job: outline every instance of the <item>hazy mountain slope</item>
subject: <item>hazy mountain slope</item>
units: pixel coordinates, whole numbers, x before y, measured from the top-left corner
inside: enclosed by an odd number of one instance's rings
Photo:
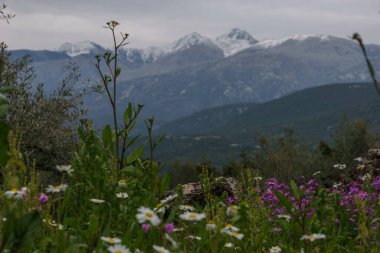
[[[243,147],[254,147],[257,143],[257,137],[263,133],[275,135],[280,134],[283,127],[294,127],[296,134],[315,141],[322,139],[328,140],[334,132],[338,123],[345,114],[350,119],[365,119],[376,129],[380,130],[380,99],[377,95],[372,84],[366,83],[357,83],[355,84],[335,84],[307,89],[263,104],[245,105],[248,109],[242,113],[228,118],[228,122],[215,129],[213,122],[206,117],[202,121],[199,115],[209,115],[208,112],[212,112],[216,115],[227,110],[228,106],[214,108],[199,112],[185,118],[179,119],[164,126],[159,130],[168,133],[168,138],[163,142],[158,150],[157,156],[164,161],[170,161],[174,157],[181,159],[198,159],[207,153],[210,159],[220,165],[226,163],[229,159],[236,158]],[[194,124],[194,131],[190,130]]]
[[[168,133],[172,135],[180,135],[203,134],[211,133],[213,132],[227,123],[233,118],[240,114],[244,113],[246,111],[250,108],[257,106],[259,104],[251,103],[244,103],[238,104],[226,105],[203,110],[195,113],[183,118],[178,119],[163,125],[158,131],[164,133]]]
[[[258,132],[275,130],[282,126],[293,126],[299,129],[300,132],[308,133],[312,136],[321,133],[330,127],[334,126],[344,113],[351,118],[363,118],[372,121],[376,118],[372,117],[380,111],[380,101],[372,85],[367,83],[358,84],[337,84],[307,89],[254,107],[250,108],[241,114],[234,117],[227,123],[216,131],[225,133],[231,131],[236,134],[240,134],[244,132]]]

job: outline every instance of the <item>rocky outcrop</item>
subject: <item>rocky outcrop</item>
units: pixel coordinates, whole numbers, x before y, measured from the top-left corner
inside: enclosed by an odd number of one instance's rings
[[[360,171],[363,175],[368,173],[372,175],[372,176],[376,176],[380,175],[380,149],[370,149],[367,154],[366,158],[361,163],[359,160],[359,164],[356,167],[356,171]]]
[[[211,194],[217,196],[222,196],[224,193],[228,196],[237,196],[238,192],[238,184],[235,178],[229,177],[228,178],[224,177],[219,177],[212,180],[211,185]],[[194,183],[190,183],[182,185],[183,199],[184,203],[189,203],[189,204],[193,203],[204,204],[204,199],[203,194],[202,187],[200,182],[196,182]],[[167,194],[169,195],[174,193],[174,189]]]

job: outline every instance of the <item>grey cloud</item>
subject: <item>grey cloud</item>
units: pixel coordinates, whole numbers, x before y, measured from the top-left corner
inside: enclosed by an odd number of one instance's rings
[[[276,38],[303,33],[316,34],[330,34],[340,36],[347,36],[355,32],[360,32],[367,42],[380,43],[380,39],[377,33],[380,21],[380,4],[378,0],[234,0],[93,0],[3,0],[17,16],[9,25],[0,21],[1,40],[5,40],[12,48],[18,48],[53,49],[59,47],[62,42],[71,41],[91,40],[105,46],[110,44],[109,38],[102,26],[107,20],[116,19],[121,23],[120,29],[131,34],[131,46],[136,47],[159,46],[170,42],[188,33],[195,31],[212,38],[234,27],[240,27],[246,30],[259,40],[267,37]]]

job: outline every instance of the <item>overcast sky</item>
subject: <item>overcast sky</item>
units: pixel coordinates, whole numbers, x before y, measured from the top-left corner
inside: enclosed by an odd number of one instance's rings
[[[235,27],[241,28],[247,31],[256,39],[279,38],[301,34],[326,34],[344,37],[350,36],[355,32],[359,32],[366,43],[375,43],[380,44],[380,0],[4,0],[0,1],[8,5],[7,10],[16,14],[15,18],[10,20],[10,24],[0,20],[0,41],[5,41],[11,49],[27,48],[32,49],[57,49],[64,42],[74,42],[86,40],[92,41],[109,48],[112,40],[102,25],[113,18],[120,22],[120,32],[128,32],[130,36],[130,47],[141,48],[152,46],[162,46],[175,40],[182,36],[195,31],[205,36],[212,38],[224,33]]]

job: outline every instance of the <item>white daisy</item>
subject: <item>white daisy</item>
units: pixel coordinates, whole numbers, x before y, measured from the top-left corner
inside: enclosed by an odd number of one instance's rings
[[[359,163],[363,163],[364,161],[365,160],[361,157],[358,157],[353,160]]]
[[[120,192],[116,194],[116,197],[119,198],[127,198],[129,196],[127,192]]]
[[[143,222],[148,221],[154,226],[160,225],[161,221],[154,211],[151,210],[151,209],[144,207],[140,207],[138,210],[139,213],[136,216],[137,219],[140,224],[145,223]]]
[[[242,234],[237,232],[231,231],[225,230],[227,231],[222,232],[225,233],[240,240],[244,237],[244,234]]]
[[[163,247],[155,245],[153,245],[153,248],[156,252],[161,253],[170,253],[170,251]]]
[[[180,210],[187,211],[192,211],[190,212],[195,211],[195,208],[190,205],[180,205],[179,208]]]
[[[216,229],[216,225],[214,221],[211,220],[207,222],[206,227],[206,231],[214,231]]]
[[[280,247],[278,246],[274,246],[270,248],[270,253],[281,253],[282,251]]]
[[[197,236],[190,235],[185,237],[187,239],[189,239],[198,240],[198,241],[202,239],[201,237]]]
[[[339,169],[340,170],[342,170],[346,169],[346,165],[344,164],[336,164],[332,167]]]
[[[58,227],[59,230],[63,230],[64,228],[65,227],[61,224],[55,222],[57,221],[51,220],[53,221],[49,220],[48,223],[50,225],[54,227]]]
[[[233,244],[229,242],[230,243],[227,243],[223,246],[227,248],[232,248],[234,245]]]
[[[114,237],[101,237],[101,240],[110,244],[119,244],[121,243],[121,239]]]
[[[71,176],[71,175],[73,171],[73,168],[72,170],[71,165],[58,165],[57,164],[56,169],[61,172],[65,172],[69,175]]]
[[[198,221],[203,219],[207,217],[206,216],[204,213],[186,212],[182,214],[179,217],[184,220],[193,221]]]
[[[236,232],[240,231],[240,229],[236,227],[232,226],[234,225],[228,224],[222,229],[221,230],[222,233],[228,231],[232,232]]]
[[[60,184],[62,185],[58,185],[56,186],[50,185],[46,188],[46,192],[56,193],[63,192],[67,189],[68,185],[66,184]]]
[[[170,195],[164,199],[160,201],[161,204],[165,204],[175,199],[176,197],[177,199],[178,194],[174,194],[176,195]]]
[[[308,241],[312,242],[318,239],[325,239],[326,237],[326,235],[324,234],[319,233],[317,234],[313,233],[315,234],[305,235],[304,235],[299,239],[302,240],[310,240]]]
[[[88,200],[96,204],[100,204],[105,202],[105,200],[99,199],[93,199],[95,198]]]
[[[162,204],[163,203],[158,204],[153,210],[154,211],[157,213],[165,213],[166,209],[165,208]]]
[[[122,188],[125,188],[127,185],[127,181],[124,179],[122,179],[118,181],[118,186]]]
[[[238,207],[236,205],[232,205],[228,207],[226,212],[227,216],[232,217],[236,216],[238,212]]]
[[[362,177],[359,178],[363,181],[366,181],[371,179],[371,175],[368,173],[366,174]]]
[[[277,216],[279,219],[286,219],[284,220],[288,221],[292,218],[290,217],[292,216],[281,214]]]
[[[115,245],[108,247],[108,251],[112,253],[130,253],[130,250],[124,246],[122,245]]]
[[[20,200],[25,198],[26,196],[26,194],[27,188],[24,187],[19,190],[19,189],[14,188],[9,191],[6,191],[3,195],[9,199],[15,199]]]

